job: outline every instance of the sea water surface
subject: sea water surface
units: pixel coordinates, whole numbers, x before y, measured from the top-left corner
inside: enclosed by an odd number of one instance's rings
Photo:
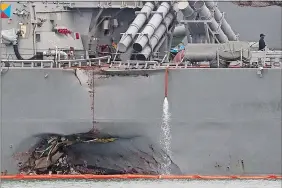
[[[131,181],[125,180],[108,180],[104,181],[84,180],[68,180],[62,181],[64,180],[56,181],[27,181],[21,180],[23,181],[2,181],[0,185],[1,188],[62,188],[94,188],[92,187],[99,188],[152,188],[158,187],[167,188],[171,188],[172,186],[175,188],[281,188],[282,184],[281,185],[281,180],[270,181],[262,180],[247,180],[249,181],[235,180],[224,181],[220,180],[216,181],[196,180],[191,181],[175,180],[158,180],[154,181],[150,180],[135,180]]]

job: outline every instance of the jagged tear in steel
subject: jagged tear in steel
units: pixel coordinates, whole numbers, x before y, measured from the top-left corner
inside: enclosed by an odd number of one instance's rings
[[[282,2],[280,1],[232,1],[232,3],[236,4],[243,7],[245,6],[258,7],[276,6],[281,6],[282,8]]]
[[[29,151],[29,156],[18,158],[20,172],[29,174],[31,173],[42,174],[51,173],[90,174],[161,174],[163,170],[163,164],[165,159],[170,159],[169,167],[174,174],[182,174],[179,168],[162,149],[150,143],[148,139],[144,137],[135,136],[129,137],[122,137],[112,136],[102,133],[98,133],[86,132],[88,133],[83,133],[67,135],[51,134],[46,134],[36,135],[39,139]]]

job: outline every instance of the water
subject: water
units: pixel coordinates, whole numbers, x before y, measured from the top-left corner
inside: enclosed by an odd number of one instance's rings
[[[164,151],[169,155],[167,156],[165,156],[164,159],[165,162],[162,164],[163,174],[170,174],[170,170],[169,167],[171,163],[170,157],[172,156],[170,147],[171,141],[170,124],[170,118],[169,105],[167,97],[164,98],[163,107],[163,111],[161,129],[161,139],[160,141]]]
[[[168,188],[173,186],[175,188],[188,188],[186,187],[193,188],[281,188],[281,180],[274,181],[258,180],[240,181],[242,180],[220,181],[193,181],[171,180],[158,180],[154,181],[144,180],[137,180],[133,181],[121,180],[96,181],[86,180],[65,180],[57,181],[3,181],[0,187],[3,188],[48,188],[77,188],[75,187],[84,188],[133,188],[131,187],[138,188],[153,188],[157,187],[164,188]]]

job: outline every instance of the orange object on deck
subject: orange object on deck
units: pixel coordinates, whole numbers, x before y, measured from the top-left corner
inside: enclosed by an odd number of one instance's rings
[[[165,97],[169,96],[168,95],[168,68],[166,68],[165,75]]]
[[[219,176],[221,175],[215,176],[193,175],[143,175],[133,174],[111,175],[96,175],[90,174],[68,175],[63,174],[45,175],[24,175],[18,174],[20,175],[5,175],[0,176],[0,179],[5,180],[29,180],[27,179],[33,180],[60,179],[91,179],[95,180],[100,179],[150,179],[176,179],[197,180],[225,180],[240,179],[245,180],[243,179],[252,180],[280,180],[282,179],[281,175],[257,175],[252,176],[244,175],[239,175]]]

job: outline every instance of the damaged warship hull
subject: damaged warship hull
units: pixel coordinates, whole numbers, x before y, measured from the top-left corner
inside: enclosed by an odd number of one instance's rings
[[[265,19],[265,24],[269,24],[264,29],[270,48],[279,49],[277,32],[280,28],[278,23],[267,21],[280,16],[281,10],[277,7],[243,9],[237,5],[198,0],[194,1],[143,2],[131,1],[105,1],[35,2],[25,1],[2,3],[1,8],[8,9],[1,13],[1,46],[0,50],[1,66],[1,140],[1,172],[10,174],[25,173],[30,174],[65,173],[120,174],[126,173],[145,174],[265,174],[281,174],[281,83],[282,51],[258,50],[254,43],[248,41],[258,39],[252,31],[261,29],[260,24]],[[171,115],[169,123],[171,140],[168,152],[163,146],[163,107],[165,95],[169,105],[167,113]],[[250,24],[254,25],[260,20],[253,30],[247,29]],[[169,70],[165,80],[165,70],[168,66]],[[227,17],[221,11],[231,12]],[[240,31],[241,40],[235,31]],[[188,44],[182,46],[181,42]]]
[[[1,144],[2,148],[1,157],[2,158],[1,169],[3,173],[8,172],[9,174],[26,173],[47,173],[51,172],[71,173],[70,168],[79,173],[110,174],[134,173],[143,174],[159,174],[163,173],[164,157],[168,155],[155,143],[148,141],[147,136],[136,132],[127,135],[123,135],[118,133],[108,133],[101,130],[95,122],[95,129],[93,132],[93,103],[89,86],[89,81],[84,79],[88,74],[77,76],[76,71],[72,70],[48,69],[17,69],[9,68],[3,70],[1,77],[2,117]],[[169,159],[171,172],[177,174],[181,173],[180,168]],[[22,87],[12,87],[16,80]],[[116,120],[112,120],[105,124],[112,124]],[[57,92],[61,93],[58,97]],[[66,107],[69,111],[64,110]],[[38,77],[35,81],[34,77]],[[76,113],[77,109],[80,113]]]
[[[262,76],[258,75],[256,69],[176,69],[169,71],[168,98],[171,116],[170,124],[171,128],[171,150],[172,156],[171,173],[202,174],[281,174],[281,69],[264,69]],[[94,95],[95,127],[100,133],[94,133],[93,138],[108,139],[112,140],[101,143],[78,142],[70,146],[65,150],[76,170],[82,173],[92,172],[90,166],[95,166],[94,172],[105,173],[149,173],[153,174],[162,173],[161,168],[163,152],[160,148],[162,113],[162,106],[164,98],[164,71],[162,72],[150,73],[146,76],[113,76],[97,78],[94,83],[95,87]],[[19,158],[25,158],[19,155],[29,155],[28,151],[45,135],[59,135],[65,139],[74,134],[89,132],[93,127],[93,113],[91,109],[92,100],[87,83],[83,77],[89,75],[85,73],[76,76],[74,70],[49,69],[28,69],[4,68],[1,77],[2,88],[1,93],[2,100],[1,171],[6,171],[11,174],[19,173]],[[85,161],[89,167],[85,171]],[[108,135],[103,137],[102,133]]]

